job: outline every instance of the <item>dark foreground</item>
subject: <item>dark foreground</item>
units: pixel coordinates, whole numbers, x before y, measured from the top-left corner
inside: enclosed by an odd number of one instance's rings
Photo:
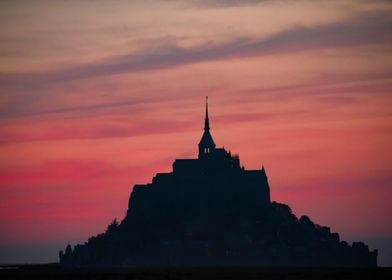
[[[198,279],[223,279],[227,280],[232,279],[318,279],[392,279],[392,268],[176,268],[158,268],[150,269],[142,268],[138,269],[134,268],[93,269],[77,268],[67,269],[54,264],[52,265],[35,265],[13,266],[0,266],[0,279],[136,279],[140,280],[145,279],[163,280]]]

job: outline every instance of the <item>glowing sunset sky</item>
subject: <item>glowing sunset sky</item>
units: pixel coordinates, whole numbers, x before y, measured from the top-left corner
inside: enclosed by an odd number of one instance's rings
[[[57,253],[69,243],[85,242],[88,237],[102,232],[115,217],[122,220],[133,184],[150,182],[154,173],[170,171],[172,162],[177,158],[196,157],[204,122],[204,97],[209,95],[211,131],[217,145],[239,154],[243,165],[250,169],[265,167],[270,183],[272,200],[289,204],[297,216],[307,214],[317,223],[328,226],[346,241],[364,241],[373,249],[379,249],[379,265],[392,265],[392,51],[392,3],[388,1],[289,1],[181,0],[161,1],[0,1],[0,263],[57,261]]]

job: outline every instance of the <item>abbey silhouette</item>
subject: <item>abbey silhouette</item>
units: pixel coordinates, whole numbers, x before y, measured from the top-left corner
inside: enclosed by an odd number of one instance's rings
[[[208,112],[208,104],[206,101],[204,131],[198,146],[198,159],[176,159],[171,173],[157,173],[150,184],[135,185],[130,197],[127,214],[121,223],[114,221],[105,232],[89,239],[85,244],[72,248],[69,244],[64,252],[60,251],[60,263],[66,266],[105,266],[162,267],[253,266],[377,266],[377,250],[371,252],[363,242],[355,242],[350,246],[346,241],[340,241],[338,233],[331,233],[329,228],[314,224],[306,215],[298,219],[286,205],[270,201],[270,190],[265,170],[247,170],[241,166],[239,157],[230,153],[223,148],[217,148],[211,134]]]

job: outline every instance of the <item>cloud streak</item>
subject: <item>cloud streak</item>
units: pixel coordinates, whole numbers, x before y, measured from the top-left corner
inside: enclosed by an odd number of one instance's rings
[[[143,103],[160,101],[158,96],[117,100],[91,103],[85,105],[52,107],[46,109],[34,104],[45,98],[52,98],[52,91],[56,92],[59,85],[105,77],[127,74],[134,74],[147,71],[160,71],[198,63],[223,60],[286,54],[324,49],[345,49],[366,46],[389,46],[392,42],[392,35],[390,31],[392,21],[389,12],[382,13],[365,13],[353,19],[337,23],[308,27],[300,26],[292,27],[264,38],[241,37],[232,39],[223,43],[206,43],[196,47],[180,47],[176,37],[168,36],[150,41],[155,47],[149,46],[146,50],[115,57],[95,63],[80,65],[74,65],[67,68],[61,68],[50,71],[37,72],[5,73],[0,73],[0,93],[4,96],[0,100],[1,116],[6,117],[20,115],[27,115],[95,110],[119,106],[136,105]],[[171,99],[167,95],[164,99]],[[386,76],[391,77],[389,72]]]
[[[189,49],[178,47],[175,38],[166,38],[160,48],[150,51],[131,54],[110,59],[101,63],[85,65],[55,71],[39,73],[0,74],[0,82],[3,86],[14,85],[18,83],[33,84],[52,83],[65,80],[83,79],[95,77],[128,73],[169,68],[177,66],[218,59],[278,54],[326,48],[337,48],[356,47],[365,45],[386,44],[392,43],[392,35],[390,31],[392,21],[389,13],[379,13],[370,15],[365,14],[361,17],[357,17],[355,20],[334,24],[315,27],[295,27],[268,37],[259,39],[251,38],[238,38],[224,44],[212,45],[207,44]]]

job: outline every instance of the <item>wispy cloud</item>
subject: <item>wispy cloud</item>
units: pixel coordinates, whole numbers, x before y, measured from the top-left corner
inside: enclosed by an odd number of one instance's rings
[[[392,21],[389,13],[379,13],[370,15],[365,14],[361,17],[357,17],[355,20],[333,24],[314,27],[306,27],[298,26],[265,38],[237,38],[224,44],[212,45],[207,44],[192,48],[185,48],[179,47],[175,38],[165,38],[165,43],[152,51],[134,53],[109,59],[105,61],[94,64],[74,66],[56,71],[13,74],[0,74],[0,82],[3,86],[14,85],[19,82],[27,85],[32,84],[49,82],[53,83],[64,80],[81,79],[102,76],[168,68],[181,65],[225,58],[267,55],[281,53],[301,51],[324,48],[335,48],[356,47],[365,45],[388,44],[392,42],[392,36],[390,31]]]

